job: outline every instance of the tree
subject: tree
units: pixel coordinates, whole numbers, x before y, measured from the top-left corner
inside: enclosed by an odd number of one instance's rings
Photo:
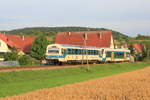
[[[150,59],[150,41],[146,41],[144,42],[146,46],[146,50],[147,54],[146,53],[147,59]]]
[[[129,49],[132,56],[134,56],[135,52],[134,48],[132,44],[130,44]]]
[[[45,57],[46,48],[49,42],[48,41],[44,36],[38,36],[34,42],[31,48],[31,56],[39,60],[46,58]]]

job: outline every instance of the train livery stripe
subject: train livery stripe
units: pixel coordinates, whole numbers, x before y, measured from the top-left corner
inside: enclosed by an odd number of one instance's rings
[[[46,59],[53,59],[64,58],[66,56],[46,56]]]

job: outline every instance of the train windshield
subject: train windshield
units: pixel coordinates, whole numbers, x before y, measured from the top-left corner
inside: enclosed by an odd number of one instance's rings
[[[48,53],[54,54],[58,54],[59,53],[59,49],[57,48],[48,48]]]

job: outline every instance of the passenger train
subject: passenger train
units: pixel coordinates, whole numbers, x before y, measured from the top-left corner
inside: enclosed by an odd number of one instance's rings
[[[130,61],[130,50],[124,49],[117,49],[105,48],[101,48],[89,46],[81,46],[73,45],[57,44],[51,44],[47,46],[46,53],[46,59],[49,64],[54,64],[71,63],[96,63],[113,62],[123,62]]]

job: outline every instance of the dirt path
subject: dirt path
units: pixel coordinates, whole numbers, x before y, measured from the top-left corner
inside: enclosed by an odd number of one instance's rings
[[[132,72],[125,73],[111,76],[97,79],[79,83],[62,86],[54,88],[39,90],[23,94],[18,96],[14,96],[1,99],[0,100],[150,100],[150,67],[147,67],[147,68],[140,70]]]

